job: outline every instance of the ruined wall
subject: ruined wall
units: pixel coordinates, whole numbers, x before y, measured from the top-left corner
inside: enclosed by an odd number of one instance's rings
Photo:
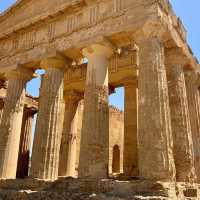
[[[113,150],[115,145],[118,145],[120,152],[120,172],[123,172],[123,153],[124,135],[124,113],[116,108],[112,106],[110,106],[109,111],[109,149],[109,174],[113,173],[112,172],[113,160]]]
[[[124,116],[123,112],[112,106],[110,106],[109,111],[109,159],[109,174],[113,173],[112,172],[113,158],[113,147],[117,144],[120,150],[120,172],[124,171],[123,170],[123,152],[124,124]],[[74,135],[76,135],[73,139],[74,143],[75,141],[77,146],[76,151],[76,165],[75,163],[76,171],[76,177],[78,174],[79,157],[80,151],[80,144],[81,136],[82,122],[84,106],[83,102],[82,100],[79,104],[75,117],[74,122],[76,124],[72,125],[74,126],[73,130],[75,131]]]

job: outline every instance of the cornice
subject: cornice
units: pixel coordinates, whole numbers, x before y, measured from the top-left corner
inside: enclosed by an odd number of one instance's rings
[[[7,9],[1,13],[0,14],[0,22],[4,20],[4,19],[10,15],[18,8],[25,3],[31,0],[17,0],[16,2]]]
[[[41,13],[40,15],[35,16],[31,19],[27,21],[25,20],[15,25],[10,28],[5,30],[5,32],[1,33],[0,34],[0,40],[4,39],[4,38],[8,37],[14,33],[14,34],[31,26],[33,26],[42,22],[46,22],[49,19],[53,19],[51,18],[60,15],[64,13],[66,14],[68,13],[72,13],[74,9],[76,9],[87,4],[85,0],[71,0],[71,2],[67,2],[56,8],[50,12],[46,12],[45,14]],[[0,15],[0,23],[4,20],[10,16],[19,8],[26,3],[27,3],[32,0],[18,0],[17,2],[1,14]]]

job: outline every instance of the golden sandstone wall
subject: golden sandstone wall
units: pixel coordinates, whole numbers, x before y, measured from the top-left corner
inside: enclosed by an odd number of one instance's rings
[[[124,113],[116,108],[110,105],[109,110],[109,174],[113,174],[112,167],[113,169],[113,153],[114,147],[118,147],[120,151],[119,161],[119,165],[120,169],[118,173],[123,171],[123,157],[124,127]],[[75,146],[74,151],[71,155],[75,157],[70,159],[74,160],[75,165],[75,169],[74,176],[77,177],[78,173],[79,158],[80,150],[80,142],[81,136],[82,122],[84,105],[82,100],[79,104],[76,114],[73,121],[73,127],[72,136],[69,137],[69,141],[70,139],[72,144],[76,143],[76,148]],[[114,159],[117,163],[118,162],[118,158]],[[70,162],[73,163],[73,162],[74,161]],[[70,166],[73,167],[73,166],[74,165]]]

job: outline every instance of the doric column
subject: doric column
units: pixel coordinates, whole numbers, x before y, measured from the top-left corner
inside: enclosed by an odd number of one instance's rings
[[[17,178],[24,178],[28,176],[29,166],[30,151],[32,135],[32,127],[34,115],[36,112],[36,110],[32,108],[26,108],[25,106],[24,110],[22,123],[20,140],[19,151],[18,159],[17,174]]]
[[[32,78],[33,71],[25,68],[20,68],[12,71],[7,74],[8,82],[7,97],[6,95],[5,105],[3,113],[2,120],[0,127],[0,178],[11,179],[16,178],[16,174],[18,157],[19,146],[22,121],[24,103],[26,82]]]
[[[59,166],[59,176],[68,176],[75,177],[76,175],[75,167],[76,161],[76,135],[75,126],[78,126],[74,122],[75,115],[77,110],[78,104],[81,98],[81,94],[77,92],[72,90],[73,91],[65,91],[64,95],[65,101],[65,113],[63,129],[61,145],[60,151]]]
[[[173,155],[173,144],[171,127],[171,123],[168,92],[167,83],[166,72],[164,62],[164,47],[160,39],[156,38],[148,38],[138,41],[139,49],[139,58],[140,62],[138,80],[138,146],[139,168],[139,172],[140,176],[147,179],[158,180],[173,180],[175,176],[175,169]]]
[[[124,140],[123,161],[123,165],[124,175],[127,176],[138,176],[138,164],[137,137],[137,110],[137,101],[138,95],[137,97],[138,92],[137,87],[138,89],[137,80],[131,80],[133,81],[129,81],[125,82],[124,86],[125,90],[125,100],[124,121]]]
[[[98,44],[89,47],[83,50],[83,54],[87,57],[88,61],[87,71],[86,86],[84,99],[84,103],[83,125],[82,130],[80,152],[79,173],[79,177],[102,178],[106,178],[108,175],[109,148],[109,118],[108,95],[108,72],[109,58],[112,54],[110,48]]]
[[[188,106],[184,75],[183,68],[181,64],[183,60],[179,54],[181,54],[175,51],[177,50],[165,51],[165,61],[167,74],[168,86],[169,100],[171,115],[172,133],[173,137],[174,149],[173,147],[176,172],[176,180],[182,182],[193,180],[195,178],[194,163],[194,157],[192,139],[190,122]]]
[[[41,62],[41,67],[47,70],[43,78],[40,92],[39,105],[38,117],[37,118],[35,136],[33,147],[32,161],[31,164],[31,176],[38,179],[49,180],[53,180],[57,179],[58,175],[59,155],[61,139],[62,132],[63,118],[62,114],[63,102],[63,89],[64,69],[66,62],[62,57],[58,55],[57,57],[51,57],[47,58]]]
[[[184,71],[185,75],[185,82],[186,86],[187,96],[189,111],[190,121],[192,133],[193,146],[194,152],[194,164],[198,183],[200,180],[200,105],[199,92],[197,82],[197,74],[192,70],[186,70]]]

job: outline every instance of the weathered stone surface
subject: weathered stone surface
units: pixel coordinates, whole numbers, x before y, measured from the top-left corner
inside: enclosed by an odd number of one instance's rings
[[[124,113],[118,109],[112,106],[109,106],[109,173],[111,177],[114,173],[113,168],[113,158],[117,162],[120,168],[120,169],[121,170],[116,173],[123,173],[123,160],[124,136],[123,137],[124,130]],[[76,157],[71,158],[71,160],[72,164],[68,165],[73,172],[73,177],[78,177],[79,160],[80,150],[80,143],[82,127],[83,114],[84,106],[84,102],[85,101],[81,100],[78,105],[74,118],[71,124],[71,125],[73,132],[73,136],[70,141],[73,142],[73,149],[77,151],[76,152],[72,151],[71,153]],[[119,148],[120,153],[119,160],[115,159],[113,154],[115,145]],[[66,166],[68,166],[67,159],[63,163],[63,157],[60,158],[60,163],[62,162],[63,164],[59,167],[66,170]],[[59,176],[72,176],[72,174],[65,174],[61,175],[59,172]],[[61,149],[63,148],[61,143]],[[64,156],[64,154],[63,154],[59,156]],[[66,151],[65,154],[66,156]]]
[[[79,102],[82,98],[81,94],[80,94],[75,91],[65,91],[65,113],[63,129],[61,145],[60,149],[59,168],[59,176],[63,176],[68,177],[66,176],[76,177],[76,156],[77,158],[76,152],[77,152],[76,148],[78,147],[76,141],[77,133],[76,135],[77,118],[76,114]]]
[[[198,185],[189,183],[195,180],[194,167],[198,178],[199,174],[199,145],[200,95],[194,80],[189,76],[184,79],[182,68],[196,73],[200,67],[187,43],[185,30],[180,19],[176,17],[168,0],[159,1],[151,0],[64,0],[42,0],[38,1],[30,0],[19,0],[12,8],[0,15],[0,96],[6,94],[6,74],[12,75],[13,69],[19,76],[21,68],[31,71],[41,68],[47,70],[42,83],[39,101],[39,111],[33,150],[31,176],[35,178],[54,182],[40,182],[26,179],[13,185],[13,181],[0,184],[0,198],[27,199],[163,199],[181,199],[198,198],[199,194],[197,189]],[[34,104],[31,98],[25,98],[25,80],[12,79],[9,83],[7,101],[1,102],[0,113],[0,135],[6,134],[0,139],[0,178],[15,178],[23,108],[30,104]],[[108,99],[109,93],[121,86],[125,86],[125,114],[108,106]],[[64,90],[84,94],[84,103],[77,100],[72,101],[68,99],[64,108],[63,94]],[[85,178],[90,180],[61,180],[55,181],[58,177],[58,167],[60,176],[71,176]],[[168,58],[164,51],[178,47],[176,57]],[[138,101],[135,87],[126,83],[131,80],[138,81]],[[167,62],[176,60],[180,57],[184,59],[182,65]],[[109,180],[103,181],[109,175],[118,179],[118,181]],[[1,118],[2,106],[4,106],[3,116]],[[23,148],[21,144],[19,149],[28,150]],[[182,184],[176,181],[184,181]],[[168,78],[167,84],[166,69]],[[6,131],[2,131],[2,126]],[[160,183],[155,181],[165,181]],[[65,111],[65,120],[63,124]]]
[[[33,148],[32,162],[31,171],[31,176],[37,178],[42,179],[53,180],[57,179],[58,175],[59,155],[61,139],[62,127],[63,119],[62,115],[63,91],[63,84],[64,72],[61,68],[65,67],[62,62],[55,60],[55,62],[51,60],[48,63],[48,60],[41,64],[48,68],[46,70],[46,74],[45,74],[42,82],[40,99],[39,100],[39,109],[37,121],[36,126],[36,130]]]
[[[175,188],[174,184],[158,182],[144,181],[123,181],[107,180],[75,179],[61,179],[53,183],[49,182],[44,182],[32,180],[28,180],[21,181],[9,181],[0,182],[0,186],[1,188],[0,193],[0,197],[5,199],[5,200],[14,198],[22,200],[31,199],[48,199],[46,200],[55,199],[73,199],[71,200],[80,199],[87,200],[91,199],[98,200],[114,200],[118,199],[121,200],[144,199],[176,199]],[[10,195],[7,195],[9,191]],[[194,187],[191,187],[192,190]]]
[[[138,78],[138,86],[139,90],[138,95],[138,138],[139,168],[139,172],[140,176],[148,179],[161,180],[174,180],[175,176],[175,170],[173,152],[173,144],[170,113],[168,92],[166,72],[164,61],[164,47],[158,38],[148,38],[145,40],[139,42],[138,44],[140,48],[140,66]]]
[[[107,178],[108,174],[109,148],[109,120],[108,97],[108,58],[112,55],[112,51],[108,48],[100,45],[94,45],[84,50],[84,53],[88,60],[87,76],[85,93],[84,98],[84,107],[83,122],[81,138],[80,154],[79,171],[78,176],[80,177],[103,178]]]
[[[139,176],[138,167],[138,132],[137,134],[138,127],[138,123],[137,125],[138,119],[138,89],[137,80],[133,80],[128,82],[126,82],[125,85],[125,98],[124,123],[124,136],[123,165],[123,172],[125,176]]]
[[[195,72],[195,71],[190,70],[186,70],[184,71],[185,75],[185,83],[186,87],[188,104],[189,108],[190,121],[192,134],[192,138],[194,153],[194,164],[198,183],[200,180],[200,147],[199,149],[200,143],[200,108],[199,110],[200,102],[199,91],[197,83],[197,75]]]
[[[165,61],[166,66],[168,86],[169,100],[171,115],[172,132],[174,145],[173,150],[176,169],[176,180],[182,182],[188,182],[193,181],[196,177],[194,166],[194,153],[193,146],[191,129],[190,120],[186,90],[183,68],[180,61],[181,60],[175,52],[166,52],[166,63]]]
[[[123,173],[123,163],[124,159],[123,154],[124,150],[124,113],[118,109],[112,106],[109,106],[109,175],[112,176],[115,172],[116,174]],[[118,154],[117,156],[114,152],[115,147],[116,148],[119,150]],[[117,171],[112,170],[114,169],[117,164],[118,169],[117,170]]]
[[[26,82],[31,78],[33,71],[23,68],[16,71],[10,72],[8,76],[8,80],[9,80],[5,106],[3,111],[0,129],[1,140],[0,141],[0,178],[12,179],[16,178],[17,163],[20,139],[20,136],[22,120],[24,104]]]

